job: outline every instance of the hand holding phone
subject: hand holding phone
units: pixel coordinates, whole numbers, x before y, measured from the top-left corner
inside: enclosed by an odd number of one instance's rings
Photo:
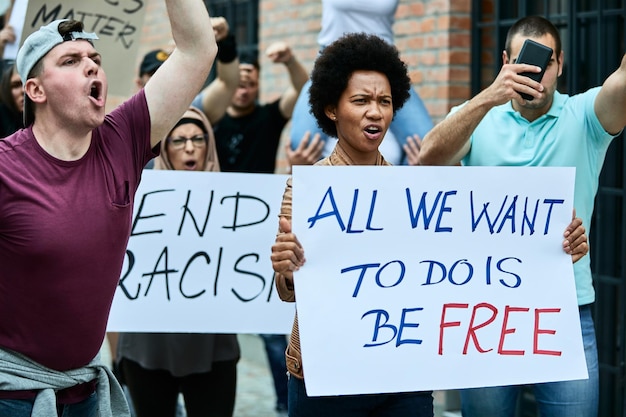
[[[544,74],[553,52],[552,48],[546,46],[530,39],[526,39],[523,45],[515,63],[519,64],[523,63],[537,66],[541,68],[541,72],[538,73],[534,72],[528,72],[520,73],[520,75],[527,76],[535,81],[540,82]],[[519,93],[523,98],[529,101],[533,100],[533,96],[523,93]]]

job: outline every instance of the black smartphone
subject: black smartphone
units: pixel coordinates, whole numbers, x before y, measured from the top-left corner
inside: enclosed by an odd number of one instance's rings
[[[530,39],[526,39],[523,45],[515,63],[521,63],[535,65],[541,68],[541,72],[537,73],[533,72],[528,72],[520,73],[520,75],[526,76],[538,82],[540,82],[545,72],[547,66],[552,56],[553,49]],[[529,101],[533,100],[533,96],[524,93],[520,93],[523,98]]]

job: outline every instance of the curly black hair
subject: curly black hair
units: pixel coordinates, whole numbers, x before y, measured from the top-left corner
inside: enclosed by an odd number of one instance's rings
[[[396,47],[386,42],[376,35],[361,33],[352,33],[343,36],[323,49],[315,62],[311,77],[311,85],[309,91],[310,112],[314,115],[320,128],[328,135],[336,137],[337,133],[335,123],[328,118],[325,113],[327,106],[337,105],[341,95],[347,87],[351,75],[356,71],[363,70],[380,72],[386,76],[390,84],[394,115],[402,107],[409,97],[411,84],[406,65],[400,58]]]

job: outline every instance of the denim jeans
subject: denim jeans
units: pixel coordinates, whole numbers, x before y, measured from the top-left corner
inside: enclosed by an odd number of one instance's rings
[[[306,394],[304,381],[292,376],[289,379],[289,404],[288,413],[289,417],[410,417],[434,417],[432,391],[383,394],[336,396],[310,397]]]
[[[409,98],[402,108],[398,110],[391,124],[390,129],[400,146],[405,145],[407,137],[417,134],[423,139],[426,134],[433,126],[432,120],[423,102],[417,93],[411,88]],[[320,133],[321,138],[324,142],[328,142],[328,136],[321,132],[316,120],[310,112],[309,97],[309,88],[312,82],[309,80],[303,87],[297,101],[292,115],[291,130],[290,136],[292,149],[297,148],[306,132],[311,132],[310,141],[315,133]],[[323,153],[324,157],[328,156],[334,146],[325,146]]]
[[[581,328],[589,378],[585,380],[577,380],[536,384],[532,386],[538,409],[541,417],[597,417],[599,396],[599,382],[597,348],[594,326],[590,306],[580,306],[580,313]],[[514,417],[516,412],[518,399],[523,386],[503,386],[461,390],[462,417]]]
[[[287,410],[288,391],[287,382],[287,372],[285,354],[287,346],[287,339],[285,335],[269,334],[260,334],[264,344],[273,380],[276,397],[276,411],[282,411]]]
[[[97,394],[94,392],[91,396],[81,402],[67,405],[60,405],[57,407],[59,417],[99,417],[99,411]],[[35,399],[25,400],[10,400],[2,399],[0,402],[0,416],[23,417],[30,417]]]

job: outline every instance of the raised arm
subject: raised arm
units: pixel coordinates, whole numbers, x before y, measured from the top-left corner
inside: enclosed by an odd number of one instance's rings
[[[463,157],[470,151],[470,143],[469,139],[471,134],[488,111],[492,106],[484,102],[480,94],[466,103],[463,107],[434,126],[423,139],[420,150],[419,159],[419,165],[454,165],[460,162]]]
[[[594,105],[596,113],[601,124],[608,133],[615,134],[619,133],[626,125],[626,53],[622,59],[620,67],[607,78],[598,94]]]
[[[309,77],[307,71],[297,59],[288,45],[283,42],[277,42],[270,45],[266,51],[266,55],[275,63],[282,63],[286,66],[290,78],[291,86],[282,94],[279,105],[281,113],[285,118],[290,119],[292,115],[299,93]]]
[[[239,68],[239,60],[237,56],[236,40],[233,35],[229,35],[229,26],[227,20],[221,17],[211,18],[218,48],[216,71],[216,78],[202,91],[202,108],[209,121],[214,124],[222,118],[231,102],[233,96],[238,88],[240,75]]]
[[[208,12],[202,0],[165,0],[173,37],[176,47],[170,56],[149,80],[145,87],[145,93],[151,120],[151,143],[153,147],[166,135],[180,118],[202,86],[208,75],[217,53],[217,47]]]

